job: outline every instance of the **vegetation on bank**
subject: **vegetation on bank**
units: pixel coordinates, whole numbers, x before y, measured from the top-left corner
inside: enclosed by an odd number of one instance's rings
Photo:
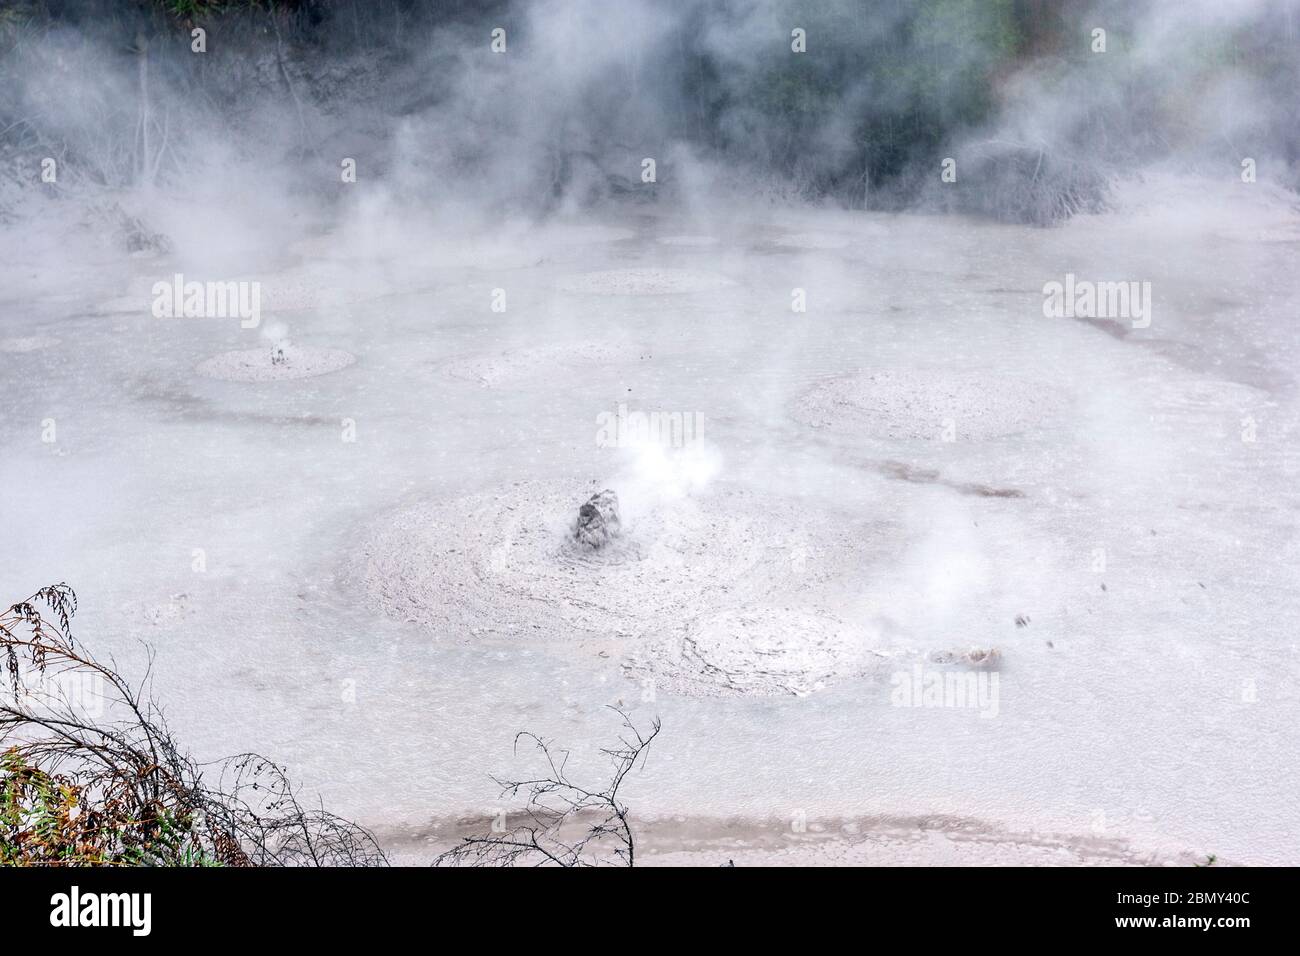
[[[181,749],[147,691],[148,679],[132,685],[110,663],[99,661],[75,640],[70,629],[77,598],[70,587],[54,584],[0,614],[0,654],[5,670],[0,701],[0,864],[70,866],[270,866],[383,865],[387,860],[370,832],[326,811],[303,805],[285,769],[256,754],[243,754],[209,765],[200,765]]]
[[[1284,4],[1209,23],[1168,3],[1119,0],[887,0],[864,7],[855,0],[580,4],[561,42],[552,33],[558,7],[487,0],[21,0],[0,11],[0,86],[18,92],[0,105],[0,162],[12,151],[63,158],[89,181],[114,188],[201,176],[195,158],[211,150],[186,140],[197,128],[240,131],[231,146],[261,149],[272,143],[300,166],[342,139],[366,142],[373,172],[393,157],[395,129],[405,128],[414,152],[439,158],[425,169],[431,182],[487,180],[488,196],[513,187],[521,204],[661,193],[630,188],[629,156],[664,155],[675,143],[782,196],[859,208],[917,207],[968,211],[1019,221],[1049,223],[1104,204],[1107,177],[1174,154],[1232,174],[1244,156],[1276,160],[1277,180],[1300,186],[1300,102],[1285,93],[1300,83],[1299,23]],[[497,25],[509,32],[511,57],[476,57]],[[955,157],[960,173],[951,188],[936,189],[940,160]],[[207,31],[208,55],[191,56],[188,33],[197,26]],[[61,78],[70,64],[100,75],[101,84]],[[290,108],[288,131],[281,117],[254,116],[265,103]],[[1096,28],[1106,29],[1105,53],[1093,49]],[[794,28],[806,35],[806,52],[795,51]],[[69,97],[69,109],[46,109],[61,94]],[[520,103],[541,89],[531,109]]]
[[[244,754],[202,766],[181,750],[147,691],[149,678],[132,685],[108,662],[97,661],[71,634],[77,595],[65,584],[46,587],[0,614],[0,866],[167,866],[171,867],[382,866],[389,862],[371,832],[324,810],[303,805],[285,769],[256,754]],[[445,866],[555,865],[559,866],[634,865],[636,838],[622,791],[626,776],[645,763],[647,750],[660,731],[658,719],[643,732],[620,710],[624,728],[617,744],[601,751],[612,762],[612,774],[604,785],[575,780],[567,769],[568,754],[533,734],[521,733],[515,743],[527,742],[543,762],[535,777],[497,781],[506,798],[523,798],[509,825],[466,837],[433,862]]]
[[[626,117],[655,116],[658,137],[685,142],[785,178],[801,199],[835,195],[852,205],[867,204],[873,190],[898,178],[920,156],[928,156],[948,137],[986,122],[996,105],[994,80],[1012,65],[1039,28],[1016,0],[919,0],[887,4],[866,16],[856,2],[807,5],[786,2],[772,6],[777,18],[761,26],[749,20],[761,6],[693,4],[663,7],[670,30],[647,56],[649,76],[628,86],[627,74],[603,76],[591,91],[593,127],[602,125],[610,143],[635,134]],[[202,65],[186,57],[167,59],[157,47],[179,48],[173,38],[197,25],[210,32],[212,49],[234,44],[253,55],[273,51],[276,57],[300,58],[308,75],[317,68],[308,62],[338,55],[377,55],[409,61],[440,31],[463,31],[485,37],[492,26],[505,23],[518,44],[528,45],[527,5],[413,0],[137,0],[133,2],[29,0],[10,14],[11,30],[0,29],[0,58],[6,37],[59,25],[119,38],[119,52],[127,61],[151,40],[156,81],[202,101],[202,90],[190,90]],[[811,55],[791,56],[789,24],[799,24],[811,38]],[[425,76],[435,101],[447,77]],[[730,54],[727,17],[734,16],[736,50]],[[277,68],[275,79],[290,83],[288,71]],[[565,154],[554,159],[562,167],[574,158]],[[285,96],[310,96],[309,88]]]

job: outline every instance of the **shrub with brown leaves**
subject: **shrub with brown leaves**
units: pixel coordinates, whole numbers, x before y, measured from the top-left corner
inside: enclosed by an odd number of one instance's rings
[[[370,832],[324,810],[303,807],[283,767],[255,754],[243,754],[204,767],[179,749],[153,700],[145,693],[149,677],[132,686],[110,663],[101,663],[75,642],[70,631],[77,597],[66,584],[47,587],[0,614],[0,652],[6,668],[0,698],[0,863],[22,865],[202,865],[261,866],[384,865],[387,861]]]

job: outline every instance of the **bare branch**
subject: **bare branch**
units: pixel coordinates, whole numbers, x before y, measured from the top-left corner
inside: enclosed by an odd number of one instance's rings
[[[629,819],[629,809],[618,796],[625,777],[640,763],[643,768],[648,748],[662,728],[657,717],[648,732],[642,732],[622,709],[612,708],[621,716],[623,729],[618,746],[601,750],[612,762],[612,776],[601,790],[590,790],[567,777],[568,750],[558,750],[534,733],[522,732],[515,736],[515,754],[522,739],[532,743],[546,767],[545,776],[521,780],[496,780],[504,797],[525,796],[522,822],[500,834],[468,837],[436,859],[434,865],[473,866],[557,865],[567,867],[610,865],[633,866],[635,862],[635,838]]]

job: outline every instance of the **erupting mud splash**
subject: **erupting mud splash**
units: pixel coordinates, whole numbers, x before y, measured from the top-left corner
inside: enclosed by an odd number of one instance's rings
[[[608,491],[593,495],[574,526],[572,498],[535,483],[522,483],[492,494],[479,494],[448,503],[422,505],[393,514],[371,535],[352,574],[389,616],[419,624],[436,633],[476,639],[493,635],[538,642],[553,649],[576,641],[615,638],[629,675],[687,696],[808,694],[838,677],[860,674],[887,654],[872,650],[873,631],[848,624],[821,608],[836,585],[885,558],[898,541],[891,526],[860,524],[828,512],[805,512],[798,503],[721,485],[700,496],[659,503],[621,518],[613,535],[614,499]],[[816,542],[816,559],[807,562],[808,542]]]

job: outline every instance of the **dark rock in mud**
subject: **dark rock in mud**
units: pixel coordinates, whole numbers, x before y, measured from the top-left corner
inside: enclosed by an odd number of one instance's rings
[[[606,489],[594,495],[580,507],[573,533],[574,537],[580,544],[596,549],[604,547],[620,534],[621,527],[617,495],[611,490]]]
[[[162,233],[156,233],[146,225],[140,217],[131,215],[116,202],[90,212],[92,219],[98,219],[115,232],[127,252],[152,252],[152,254],[165,254],[172,251],[172,241]]]
[[[122,229],[128,253],[151,253],[166,254],[172,250],[172,242],[164,233],[150,231],[139,217],[127,217],[122,224]]]
[[[131,215],[119,204],[114,202],[93,207],[88,214],[89,222],[98,227],[105,226],[116,235],[128,253],[135,254],[140,253],[165,254],[172,251],[172,244],[170,239],[162,233],[151,231],[141,218]]]

